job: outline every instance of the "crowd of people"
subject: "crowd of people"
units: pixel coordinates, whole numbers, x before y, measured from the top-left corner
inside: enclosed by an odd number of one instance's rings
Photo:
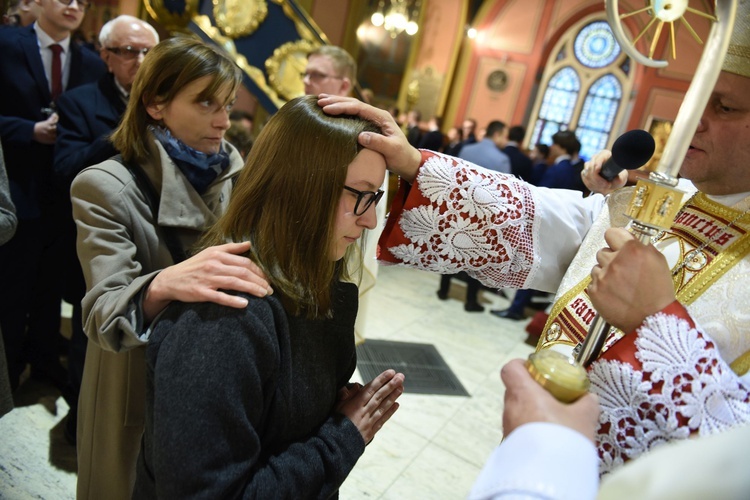
[[[225,53],[194,38],[175,36],[162,41],[151,25],[131,16],[118,16],[101,28],[99,55],[71,41],[89,5],[87,0],[19,2],[11,15],[16,27],[0,29],[0,93],[19,96],[0,102],[0,348],[0,416],[10,410],[23,371],[58,388],[71,406],[65,431],[78,448],[78,498],[274,496],[327,498],[335,494],[368,444],[397,411],[405,376],[388,369],[363,386],[350,383],[356,364],[356,322],[377,268],[365,279],[376,239],[382,260],[443,274],[439,297],[446,298],[451,274],[464,273],[469,282],[466,311],[481,311],[476,295],[480,286],[519,289],[509,309],[495,315],[517,320],[534,289],[557,295],[538,347],[569,354],[583,340],[595,310],[612,325],[603,353],[590,367],[591,392],[569,406],[558,402],[535,383],[520,359],[507,364],[501,375],[506,387],[503,429],[507,438],[490,457],[470,497],[493,498],[521,494],[592,499],[597,494],[599,474],[607,474],[600,493],[651,486],[642,478],[676,454],[693,456],[709,470],[713,458],[747,443],[750,418],[750,341],[744,277],[750,270],[750,172],[746,167],[750,122],[750,32],[739,22],[724,66],[681,168],[682,187],[690,193],[670,229],[645,246],[624,230],[623,209],[631,194],[624,174],[609,182],[597,174],[610,154],[602,151],[583,166],[574,132],[562,130],[527,156],[521,148],[526,131],[495,119],[479,134],[470,118],[443,139],[439,117],[432,117],[423,132],[418,111],[400,126],[391,114],[349,96],[356,82],[356,66],[343,49],[326,45],[310,53],[303,79],[307,96],[291,100],[271,118],[253,142],[253,116],[231,112],[241,83],[240,69]],[[63,298],[74,306],[67,370],[60,365],[60,303]],[[387,170],[403,179],[383,233],[378,232]],[[749,487],[740,468],[722,487],[746,493]],[[238,149],[225,139],[232,126],[243,127],[244,140]],[[359,243],[366,231],[374,234],[369,246]],[[662,445],[682,441],[673,451]],[[29,11],[37,18],[24,26]]]

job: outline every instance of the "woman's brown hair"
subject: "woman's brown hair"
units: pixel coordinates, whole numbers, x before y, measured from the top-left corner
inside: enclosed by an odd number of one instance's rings
[[[159,43],[148,53],[138,71],[132,87],[128,105],[120,124],[111,137],[112,144],[122,154],[124,161],[142,163],[148,156],[148,126],[156,123],[147,112],[147,106],[154,104],[168,104],[187,85],[198,79],[209,76],[211,80],[198,98],[208,100],[214,98],[227,87],[232,91],[228,94],[232,99],[241,82],[241,72],[234,62],[225,55],[195,38],[184,36],[176,36]]]
[[[331,308],[331,286],[338,279],[346,278],[343,259],[337,262],[329,260],[339,199],[342,195],[349,165],[361,150],[357,137],[363,131],[381,132],[377,126],[361,118],[346,115],[338,116],[326,115],[318,105],[315,96],[305,96],[290,101],[274,115],[257,138],[246,164],[237,181],[227,211],[203,238],[202,246],[207,247],[233,241],[252,241],[250,257],[261,267],[276,291],[280,293],[289,312],[314,317],[327,316]]]

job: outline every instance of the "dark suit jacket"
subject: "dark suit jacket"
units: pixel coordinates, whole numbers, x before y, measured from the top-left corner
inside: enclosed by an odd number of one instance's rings
[[[532,178],[532,169],[533,167],[531,159],[517,147],[513,145],[508,145],[502,151],[509,157],[511,164],[511,173],[516,176],[528,182],[530,182]]]
[[[426,149],[438,152],[442,150],[443,144],[443,135],[438,129],[433,131],[429,131],[422,136],[419,142],[418,148],[422,149]]]
[[[35,218],[40,216],[43,208],[56,205],[62,197],[67,196],[53,180],[53,146],[38,143],[32,140],[34,124],[47,118],[42,109],[51,107],[51,97],[39,50],[36,34],[32,26],[0,30],[0,111],[0,135],[4,152],[12,199],[16,207],[19,219]],[[106,67],[97,54],[80,48],[74,43],[70,43],[70,75],[67,90],[95,80],[106,73]]]
[[[545,161],[541,161],[532,166],[532,174],[531,178],[529,182],[534,185],[539,185],[547,170],[548,166]]]
[[[549,167],[544,174],[538,186],[553,188],[557,188],[575,190],[586,192],[585,186],[581,178],[581,168],[580,164],[572,164],[569,159],[564,159]]]
[[[459,142],[451,146],[450,144],[449,144],[445,146],[444,153],[445,154],[456,157],[458,156],[463,145],[463,142]]]
[[[125,110],[126,105],[115,85],[113,74],[107,74],[95,82],[86,84],[64,93],[59,97],[57,103],[59,119],[55,148],[54,169],[57,176],[68,186],[78,172],[89,166],[97,164],[118,153],[107,138],[117,126]]]
[[[407,140],[409,144],[415,147],[419,147],[419,142],[421,138],[422,133],[421,129],[417,126],[407,126],[406,134]]]

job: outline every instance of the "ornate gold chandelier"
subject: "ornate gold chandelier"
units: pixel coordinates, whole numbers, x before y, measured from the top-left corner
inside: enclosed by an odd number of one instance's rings
[[[420,0],[389,0],[387,8],[384,0],[380,0],[377,9],[371,16],[371,23],[377,27],[382,27],[389,32],[390,36],[395,39],[399,34],[405,31],[410,36],[416,34],[419,28],[417,21],[419,14]]]

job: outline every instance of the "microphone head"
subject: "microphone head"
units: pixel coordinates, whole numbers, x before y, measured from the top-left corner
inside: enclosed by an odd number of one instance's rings
[[[612,159],[617,165],[623,169],[636,169],[646,164],[653,155],[655,148],[655,142],[652,136],[648,132],[639,129],[635,129],[627,132],[617,138],[612,147]]]

